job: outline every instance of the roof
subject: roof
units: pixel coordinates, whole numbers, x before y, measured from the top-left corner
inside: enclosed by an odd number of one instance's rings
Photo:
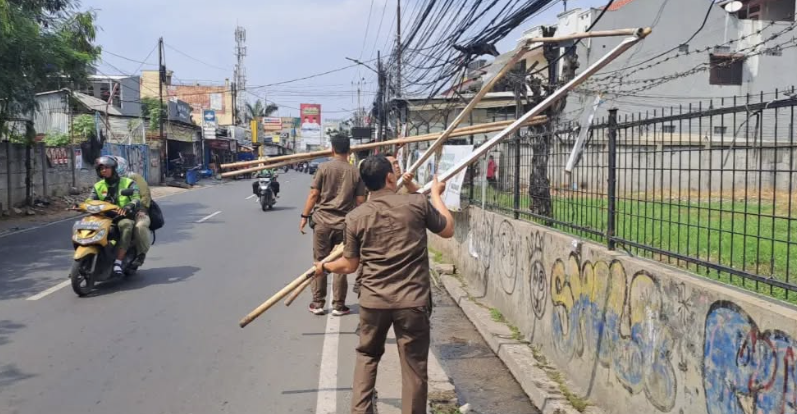
[[[118,75],[90,75],[89,74],[88,79],[93,80],[108,80],[106,79],[115,80],[121,80],[135,78],[139,78],[138,76]]]
[[[88,109],[100,112],[118,116],[122,115],[122,113],[112,105],[109,105],[105,102],[97,98],[78,92],[73,92],[73,97],[79,101]]]
[[[635,0],[617,0],[607,9],[610,11],[616,11],[623,7],[624,6],[630,3]]]

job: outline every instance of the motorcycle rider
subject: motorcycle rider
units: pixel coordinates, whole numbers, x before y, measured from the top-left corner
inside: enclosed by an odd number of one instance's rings
[[[94,186],[89,200],[105,201],[114,204],[119,207],[115,212],[126,217],[116,222],[120,234],[116,259],[113,266],[113,275],[119,277],[123,276],[122,262],[131,243],[134,229],[136,223],[131,219],[141,206],[141,197],[135,181],[127,177],[121,177],[117,171],[118,165],[117,161],[109,156],[100,156],[95,163],[95,170],[100,180]],[[121,192],[127,189],[133,189],[133,195],[129,196],[122,195]]]
[[[262,178],[272,178],[271,184],[270,184],[276,198],[279,198],[278,194],[279,194],[280,185],[275,174],[273,169],[266,169],[259,172],[256,176],[256,180],[252,185],[253,190],[253,194],[258,195],[259,183],[257,179]]]
[[[127,177],[133,180],[138,187],[141,198],[141,207],[136,214],[135,225],[133,240],[136,246],[138,254],[132,264],[137,267],[142,266],[146,258],[146,255],[151,247],[150,232],[151,221],[149,215],[149,210],[151,205],[152,199],[151,193],[147,182],[145,178],[139,174],[129,169],[127,161],[123,158],[118,156],[112,156],[117,162],[117,172],[120,177]]]

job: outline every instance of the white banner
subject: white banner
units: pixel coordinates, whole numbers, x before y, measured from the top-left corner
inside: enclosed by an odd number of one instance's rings
[[[439,176],[455,166],[456,164],[465,159],[473,152],[474,145],[445,145],[443,148],[439,165]],[[453,211],[460,211],[461,191],[464,180],[466,175],[467,169],[463,169],[460,173],[450,179],[447,183],[445,192],[443,196],[443,200],[448,208]]]

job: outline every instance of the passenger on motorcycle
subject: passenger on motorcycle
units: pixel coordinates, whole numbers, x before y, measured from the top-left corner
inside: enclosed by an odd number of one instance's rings
[[[113,267],[114,276],[123,276],[122,262],[131,243],[134,229],[136,223],[129,217],[133,217],[141,205],[141,197],[135,181],[127,177],[121,177],[117,171],[118,165],[117,161],[109,156],[102,156],[95,161],[95,170],[100,180],[94,186],[89,200],[105,201],[120,207],[116,212],[126,217],[118,221],[117,225],[120,235],[117,254]],[[122,195],[121,192],[127,189],[133,189],[133,195],[129,196]]]
[[[141,207],[136,214],[135,225],[135,230],[133,236],[133,240],[138,254],[132,265],[139,267],[143,265],[147,254],[151,246],[151,234],[150,229],[151,221],[149,215],[149,210],[151,205],[152,199],[151,193],[147,182],[145,178],[139,174],[129,169],[127,161],[123,158],[118,156],[112,156],[117,162],[117,172],[120,177],[126,177],[132,179],[138,187],[141,198]]]

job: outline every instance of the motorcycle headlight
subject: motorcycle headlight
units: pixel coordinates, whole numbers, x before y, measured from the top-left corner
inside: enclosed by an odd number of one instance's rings
[[[103,209],[103,207],[99,205],[90,205],[86,207],[87,212],[94,214],[100,213]]]
[[[88,238],[81,238],[76,234],[74,238],[75,242],[83,245],[96,243],[106,237],[107,231],[106,229],[101,229],[92,236]]]

